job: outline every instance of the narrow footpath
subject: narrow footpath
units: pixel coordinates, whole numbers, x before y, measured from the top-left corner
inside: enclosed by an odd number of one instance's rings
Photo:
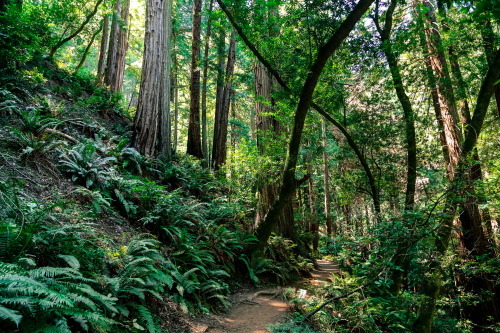
[[[232,296],[233,307],[229,309],[227,313],[216,317],[213,322],[198,326],[193,328],[192,332],[197,333],[267,333],[266,325],[273,324],[285,318],[288,313],[288,305],[282,300],[281,296],[283,288],[273,288],[256,291],[243,291]],[[330,274],[340,273],[339,267],[327,260],[318,260],[319,269],[312,271],[311,277],[302,280],[290,286],[294,288],[307,290],[307,287],[311,285],[318,285],[330,281]]]

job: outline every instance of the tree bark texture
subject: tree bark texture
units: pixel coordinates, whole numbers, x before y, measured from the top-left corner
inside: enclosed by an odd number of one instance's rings
[[[172,83],[171,78],[171,56],[172,44],[171,40],[172,34],[172,12],[173,0],[164,0],[163,25],[163,59],[162,68],[163,72],[161,84],[160,112],[159,133],[159,153],[164,156],[168,160],[170,160],[172,153],[171,113],[170,111],[171,93],[172,89],[171,88]]]
[[[104,74],[104,82],[105,86],[111,86],[115,75],[114,72],[116,69],[116,63],[118,44],[118,37],[120,28],[120,24],[119,20],[121,15],[121,0],[115,0],[112,17],[111,27],[107,56],[106,66]]]
[[[207,110],[206,102],[207,86],[208,64],[208,59],[210,43],[211,31],[211,24],[213,4],[213,0],[210,0],[206,34],[205,37],[204,60],[203,69],[202,96],[202,149],[205,162],[208,158],[207,137],[207,118],[206,114]]]
[[[193,13],[192,36],[191,70],[190,89],[191,96],[189,118],[187,149],[187,153],[200,159],[203,159],[203,153],[201,148],[200,117],[200,45],[201,41],[200,37],[201,31],[201,0],[193,0]]]
[[[173,46],[172,50],[173,50],[174,74],[174,81],[173,79],[174,85],[174,122],[173,145],[173,154],[175,155],[177,151],[178,141],[178,112],[179,108],[178,97],[179,88],[178,71],[179,64],[178,63],[176,49],[176,35],[174,30],[172,29]]]
[[[104,17],[103,25],[101,41],[100,48],[99,56],[97,73],[96,78],[96,82],[101,82],[101,79],[104,72],[105,67],[106,51],[108,45],[109,35],[109,14]]]
[[[223,111],[221,109],[223,104],[224,88],[224,66],[225,48],[225,44],[226,34],[225,29],[221,28],[219,31],[219,37],[217,45],[217,75],[216,92],[216,96],[215,115]]]
[[[445,56],[437,26],[436,18],[433,7],[427,0],[414,0],[414,7],[419,17],[423,22],[426,39],[427,49],[427,66],[433,70],[431,74],[429,70],[430,79],[430,83],[435,85],[438,103],[434,100],[434,107],[436,111],[436,115],[441,117],[438,121],[442,121],[444,135],[440,136],[442,147],[446,145],[448,156],[444,155],[448,176],[451,181],[454,177],[454,173],[457,166],[460,155],[460,145],[463,139],[457,112],[455,99],[447,66]],[[465,179],[468,185],[465,189],[468,194],[463,196],[464,202],[460,216],[461,225],[463,230],[461,240],[466,248],[471,252],[471,256],[474,257],[485,253],[487,246],[487,242],[482,227],[481,217],[476,199],[473,182],[474,170],[469,170],[469,176]],[[426,8],[425,14],[420,13],[421,8]],[[466,119],[468,111],[464,110]]]
[[[123,0],[121,7],[120,14],[120,20],[121,24],[119,25],[118,30],[116,42],[116,58],[114,64],[115,68],[112,70],[111,74],[110,90],[113,92],[121,91],[123,86],[124,75],[126,63],[126,55],[128,48],[128,24],[130,4],[130,0]]]
[[[454,219],[457,207],[456,198],[448,196],[445,206],[445,218],[438,228],[433,251],[430,256],[430,264],[429,275],[425,281],[423,291],[424,296],[419,309],[419,315],[415,323],[414,330],[420,332],[431,332],[431,327],[435,312],[437,297],[438,297],[441,285],[442,272],[441,263],[448,247],[452,232]],[[453,180],[452,186],[457,188],[454,192],[460,193],[460,189],[464,187],[463,182],[468,176],[470,166],[469,163],[471,153],[476,145],[492,95],[494,91],[494,83],[498,80],[500,73],[500,52],[497,51],[494,59],[489,67],[488,72],[483,80],[478,96],[474,113],[466,132],[464,144],[463,143],[457,167],[457,172]]]
[[[255,62],[253,70],[254,76],[254,83],[256,99],[255,106],[256,113],[257,145],[261,156],[266,154],[266,149],[268,145],[267,141],[269,136],[274,136],[275,129],[279,131],[279,125],[274,116],[270,114],[272,110],[270,106],[272,90],[272,78],[267,72],[265,67],[259,62]],[[263,219],[265,214],[276,197],[276,184],[263,181],[259,187],[259,196],[258,209],[255,224],[257,227]],[[269,175],[265,172],[264,178]]]
[[[161,83],[164,78],[163,73],[164,46],[163,39],[163,20],[165,1],[159,0],[146,0],[146,21],[144,43],[144,50],[140,88],[134,128],[134,133],[133,144],[137,151],[146,156],[153,156],[157,154],[158,150],[159,125],[161,113],[160,106],[160,101],[162,96]]]
[[[227,133],[229,112],[232,92],[232,85],[234,70],[236,45],[235,32],[233,28],[231,36],[226,69],[226,76],[224,85],[222,102],[219,110],[216,110],[214,125],[213,151],[212,154],[212,168],[217,171],[226,162],[227,146]]]
[[[475,260],[479,256],[489,255],[494,258],[495,254],[491,246],[495,242],[492,238],[491,227],[491,220],[488,208],[483,209],[483,214],[480,214],[479,205],[487,203],[483,195],[476,193],[475,183],[482,181],[482,173],[478,150],[475,146],[471,153],[473,162],[469,171],[466,184],[460,219],[463,229],[460,235],[463,244],[467,250],[462,259],[469,260]],[[500,320],[500,304],[497,290],[496,294],[492,275],[487,273],[482,274],[472,273],[465,283],[466,290],[479,294],[487,290],[492,296],[480,303],[466,306],[466,316],[478,326],[486,326],[490,324],[487,319],[487,315]],[[448,53],[451,70],[457,84],[456,92],[461,105],[462,124],[465,129],[471,122],[470,108],[467,99],[467,85],[463,77],[457,55],[452,45],[448,45]],[[445,20],[447,15],[443,0],[438,0],[438,9],[443,21],[442,27],[446,33],[450,30]],[[486,231],[481,227],[486,225]]]

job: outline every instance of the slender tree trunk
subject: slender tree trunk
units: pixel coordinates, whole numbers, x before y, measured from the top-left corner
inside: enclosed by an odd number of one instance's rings
[[[375,21],[382,43],[382,49],[385,55],[391,74],[398,99],[402,107],[405,123],[405,131],[407,150],[407,177],[404,209],[406,213],[413,211],[414,207],[417,173],[417,155],[416,138],[414,120],[414,115],[411,103],[406,93],[399,68],[397,59],[392,49],[392,44],[390,39],[392,27],[392,16],[397,4],[397,0],[391,0],[390,4],[386,12],[386,17],[383,29],[379,26],[378,17],[378,7],[377,10],[377,16]],[[393,284],[391,290],[393,294],[398,295],[402,283],[403,273],[403,269],[396,269],[392,271]],[[394,259],[394,264],[401,268],[405,265],[407,251],[401,251]],[[406,248],[409,242],[405,240],[398,246],[401,248]],[[404,226],[410,227],[406,220]],[[405,219],[407,218],[405,213]]]
[[[115,4],[113,10],[111,27],[107,56],[106,67],[104,73],[104,86],[111,86],[115,75],[117,54],[118,48],[118,37],[120,28],[119,25],[119,19],[121,15],[121,0],[115,0]]]
[[[106,49],[108,44],[109,36],[109,14],[104,17],[103,25],[102,36],[101,40],[99,58],[98,62],[98,66],[96,78],[96,82],[100,83],[102,79],[102,77],[104,70],[106,55]]]
[[[482,22],[479,28],[483,39],[483,43],[485,50],[487,61],[489,66],[493,61],[496,48],[495,45],[495,34],[494,34],[491,22],[489,15],[485,15],[486,19]],[[496,103],[497,112],[500,117],[500,84],[495,85],[494,95]],[[488,12],[491,10],[489,8]]]
[[[85,50],[79,63],[75,69],[74,72],[75,75],[83,65],[85,62],[87,56],[90,49],[93,44],[96,37],[101,31],[103,27],[102,23],[100,27],[94,34],[93,34],[90,41]]]
[[[171,96],[171,83],[171,53],[172,45],[171,41],[172,33],[172,10],[173,0],[164,0],[163,27],[163,42],[164,46],[163,51],[163,77],[160,85],[161,89],[160,111],[159,134],[159,153],[164,156],[167,160],[171,160],[172,150],[171,116],[170,108]]]
[[[124,75],[126,63],[126,55],[128,47],[128,24],[130,4],[130,0],[123,0],[120,12],[121,22],[122,27],[118,28],[117,38],[116,53],[116,58],[114,64],[115,68],[112,70],[111,74],[110,90],[113,92],[121,91],[123,86]]]
[[[225,48],[225,44],[226,34],[225,29],[220,28],[219,33],[219,39],[217,44],[218,56],[217,73],[216,96],[215,115],[219,114],[220,115],[222,111],[223,100],[224,92],[224,66]],[[215,135],[215,123],[214,125],[214,137]],[[213,155],[212,157],[212,165],[213,163]]]
[[[316,196],[315,197],[313,178],[312,176],[313,172],[311,162],[313,161],[309,161],[308,166],[308,172],[311,176],[308,181],[309,187],[309,200],[310,216],[309,231],[313,236],[313,250],[315,253],[318,249],[319,241],[319,234],[318,221],[316,211],[316,206],[315,202]]]
[[[232,89],[232,84],[235,61],[236,40],[234,28],[231,34],[230,45],[227,62],[226,71],[226,75],[221,106],[220,108],[220,112],[216,112],[214,123],[214,135],[213,142],[212,163],[212,167],[216,172],[225,163],[227,148],[226,149],[227,141],[227,136],[228,118],[230,105],[230,101]]]
[[[206,114],[207,110],[206,102],[207,86],[208,64],[208,57],[210,44],[211,30],[211,22],[212,16],[213,0],[210,0],[208,19],[207,26],[207,30],[205,38],[204,60],[203,71],[202,94],[202,148],[204,159],[204,164],[206,165],[208,160],[207,137],[207,118]]]
[[[231,100],[231,113],[232,121],[233,121],[231,125],[231,145],[233,154],[236,148],[236,141],[237,137],[236,132],[236,127],[235,123],[236,119],[236,94],[233,88],[233,94],[232,92],[233,97]]]
[[[97,13],[99,7],[103,1],[104,0],[97,0],[97,1],[92,12],[87,15],[86,18],[78,28],[71,34],[65,38],[62,39],[57,43],[53,46],[50,52],[50,56],[52,59],[54,55],[59,48],[72,39],[78,35]]]
[[[200,159],[203,159],[203,153],[201,147],[200,122],[200,45],[201,41],[200,37],[201,31],[201,0],[193,0],[193,14],[192,37],[191,71],[190,90],[191,94],[189,118],[188,132],[187,153]]]
[[[174,119],[173,152],[174,156],[177,152],[178,140],[178,97],[179,88],[178,71],[179,64],[178,64],[176,48],[176,35],[173,29],[173,48],[174,70]]]
[[[165,3],[162,1],[146,0],[146,19],[142,71],[139,95],[134,128],[133,144],[136,150],[142,154],[148,156],[152,156],[157,155],[158,151],[159,124],[161,113],[160,109],[161,105],[162,92],[160,88],[164,79],[163,73],[164,65],[163,61],[164,57],[164,19],[163,19]]]
[[[322,128],[323,157],[324,171],[324,201],[325,215],[327,234],[330,238],[332,235],[336,235],[337,231],[336,224],[332,222],[330,214],[331,214],[331,202],[329,188],[329,176],[328,155],[326,149],[327,149],[326,126],[325,120],[323,119],[321,124]]]

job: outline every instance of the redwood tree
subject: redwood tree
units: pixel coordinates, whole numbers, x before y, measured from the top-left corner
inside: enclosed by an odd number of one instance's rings
[[[201,147],[200,122],[200,65],[201,23],[201,0],[193,0],[193,13],[192,36],[191,68],[190,91],[191,95],[189,116],[188,134],[187,149],[187,153],[201,159],[203,157],[203,153]]]

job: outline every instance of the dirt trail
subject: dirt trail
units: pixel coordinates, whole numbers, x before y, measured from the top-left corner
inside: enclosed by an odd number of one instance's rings
[[[288,312],[288,306],[281,298],[281,288],[275,288],[273,289],[261,290],[257,292],[243,291],[236,294],[232,300],[233,306],[226,314],[217,318],[216,323],[205,325],[198,330],[193,330],[193,332],[222,333],[264,333],[268,332],[264,326],[278,322],[285,317]],[[326,260],[317,260],[320,270],[313,270],[311,278],[307,278],[291,286],[296,288],[307,289],[307,285],[317,285],[329,281],[330,274],[341,272],[338,266]]]

